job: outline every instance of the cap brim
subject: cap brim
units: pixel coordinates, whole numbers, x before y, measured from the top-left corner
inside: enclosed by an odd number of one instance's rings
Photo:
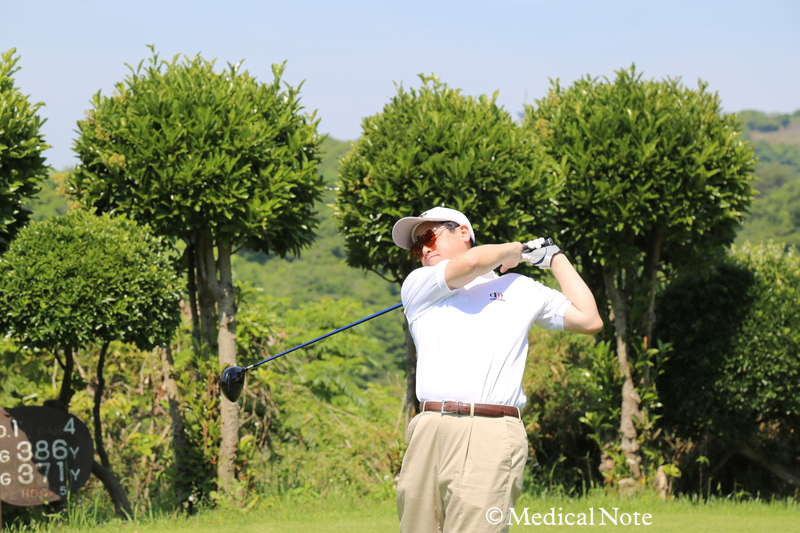
[[[423,222],[428,222],[432,221],[436,222],[436,220],[427,219],[419,217],[406,217],[397,221],[394,226],[392,232],[392,237],[395,244],[400,247],[406,249],[410,249],[413,244],[412,233],[416,226]]]

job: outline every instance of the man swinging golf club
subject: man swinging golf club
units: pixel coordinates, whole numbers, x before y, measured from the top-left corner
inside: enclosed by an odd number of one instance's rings
[[[448,533],[506,531],[506,524],[490,524],[486,514],[494,507],[507,514],[521,490],[528,443],[520,414],[526,400],[521,384],[528,348],[527,336],[531,326],[589,334],[597,333],[603,326],[591,291],[558,247],[545,239],[476,246],[473,228],[464,213],[444,207],[435,207],[417,217],[405,217],[396,223],[391,234],[396,245],[409,250],[423,265],[408,276],[401,289],[402,302],[417,351],[417,393],[421,413],[410,422],[407,432],[408,444],[397,486],[397,501],[401,532],[422,533],[441,531]],[[523,261],[545,269],[550,268],[561,288],[561,293],[518,273],[499,276],[492,271],[497,267],[503,274]]]

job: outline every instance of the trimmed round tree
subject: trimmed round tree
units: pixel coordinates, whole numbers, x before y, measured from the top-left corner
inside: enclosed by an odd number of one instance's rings
[[[155,53],[148,64],[140,63],[111,96],[95,95],[86,119],[78,123],[79,135],[74,146],[81,162],[70,179],[71,192],[81,203],[100,212],[123,213],[141,223],[148,223],[156,233],[185,242],[189,301],[197,340],[205,347],[202,358],[216,350],[221,367],[236,366],[236,297],[232,278],[231,255],[243,247],[282,256],[298,252],[313,241],[317,224],[315,208],[324,186],[317,170],[320,142],[315,115],[303,113],[298,89],[282,83],[283,65],[272,65],[273,81],[262,84],[237,64],[218,72],[212,60],[176,56],[170,61],[160,61]],[[222,439],[217,472],[223,489],[234,482],[239,425],[237,404],[221,398]]]
[[[13,76],[20,68],[16,66],[20,56],[15,55],[16,50],[12,49],[0,55],[0,253],[6,250],[17,231],[29,221],[29,213],[22,208],[25,202],[39,191],[41,182],[47,177],[48,170],[42,152],[50,147],[44,141],[40,130],[45,121],[37,113],[42,103],[31,104],[15,85]]]
[[[101,462],[93,464],[92,471],[104,482],[119,513],[130,515],[132,511],[121,485],[112,472],[103,444],[99,409],[104,387],[103,369],[109,345],[113,340],[133,344],[142,349],[149,349],[169,342],[180,321],[181,282],[174,268],[175,257],[167,245],[148,230],[123,217],[96,216],[84,211],[73,211],[64,216],[33,223],[20,231],[7,252],[0,259],[0,330],[17,339],[21,344],[42,349],[54,354],[64,373],[58,403],[66,411],[73,393],[72,386],[75,352],[94,342],[102,345],[98,361],[94,413],[95,447]]]
[[[422,86],[418,89],[398,87],[397,93],[380,113],[363,120],[361,137],[341,160],[336,217],[346,242],[347,264],[372,271],[399,285],[418,264],[407,252],[392,243],[391,232],[396,219],[406,216],[414,216],[434,206],[442,205],[460,210],[469,217],[479,241],[488,243],[527,239],[547,234],[553,226],[554,205],[550,201],[559,178],[559,168],[532,136],[521,130],[508,113],[495,102],[498,95],[469,97],[443,83],[436,76],[421,76]],[[407,410],[416,411],[415,377],[416,357],[413,343],[406,329]]]
[[[646,475],[639,446],[644,439],[637,429],[645,425],[648,406],[642,406],[642,397],[657,398],[643,392],[651,387],[650,371],[657,353],[650,344],[655,320],[654,306],[659,277],[677,268],[693,268],[722,252],[733,240],[752,199],[751,175],[755,162],[753,148],[741,138],[741,125],[735,115],[723,113],[719,97],[702,82],[696,90],[685,87],[679,79],[645,80],[633,67],[618,71],[614,80],[585,77],[564,88],[555,80],[547,96],[526,109],[525,125],[565,167],[564,186],[557,195],[562,244],[578,259],[600,303],[610,300],[608,323],[615,330],[606,333],[615,341],[620,375],[623,380],[617,446],[625,460],[617,462],[618,473],[638,477]],[[602,469],[612,478],[610,454],[605,456]]]

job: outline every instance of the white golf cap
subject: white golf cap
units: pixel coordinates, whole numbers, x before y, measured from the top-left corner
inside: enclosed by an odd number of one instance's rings
[[[461,225],[466,225],[469,230],[470,236],[473,242],[475,241],[475,235],[471,224],[466,216],[459,211],[444,207],[435,207],[424,212],[417,217],[406,217],[401,219],[396,222],[393,228],[392,235],[393,241],[399,246],[406,249],[410,249],[414,242],[413,237],[413,233],[417,226],[425,222],[444,222],[451,221]]]

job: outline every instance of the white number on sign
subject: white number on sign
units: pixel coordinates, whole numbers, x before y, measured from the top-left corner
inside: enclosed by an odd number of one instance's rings
[[[35,456],[37,460],[44,461],[48,460],[50,457],[50,449],[47,441],[43,440],[36,441],[35,450]]]
[[[17,456],[20,461],[29,461],[32,457],[31,443],[28,441],[22,441],[17,444],[17,452],[18,450]]]
[[[32,465],[28,463],[19,466],[18,471],[19,474],[18,479],[21,484],[29,484],[33,482],[34,478],[34,470]]]
[[[68,454],[68,449],[66,441],[62,439],[58,439],[53,442],[52,447],[52,456],[57,460],[62,460],[66,458]]]
[[[47,462],[43,462],[45,463],[38,463],[36,464],[36,468],[40,470],[44,469],[43,478],[43,482],[47,483],[47,476],[49,475],[49,471],[51,466],[51,463]]]

